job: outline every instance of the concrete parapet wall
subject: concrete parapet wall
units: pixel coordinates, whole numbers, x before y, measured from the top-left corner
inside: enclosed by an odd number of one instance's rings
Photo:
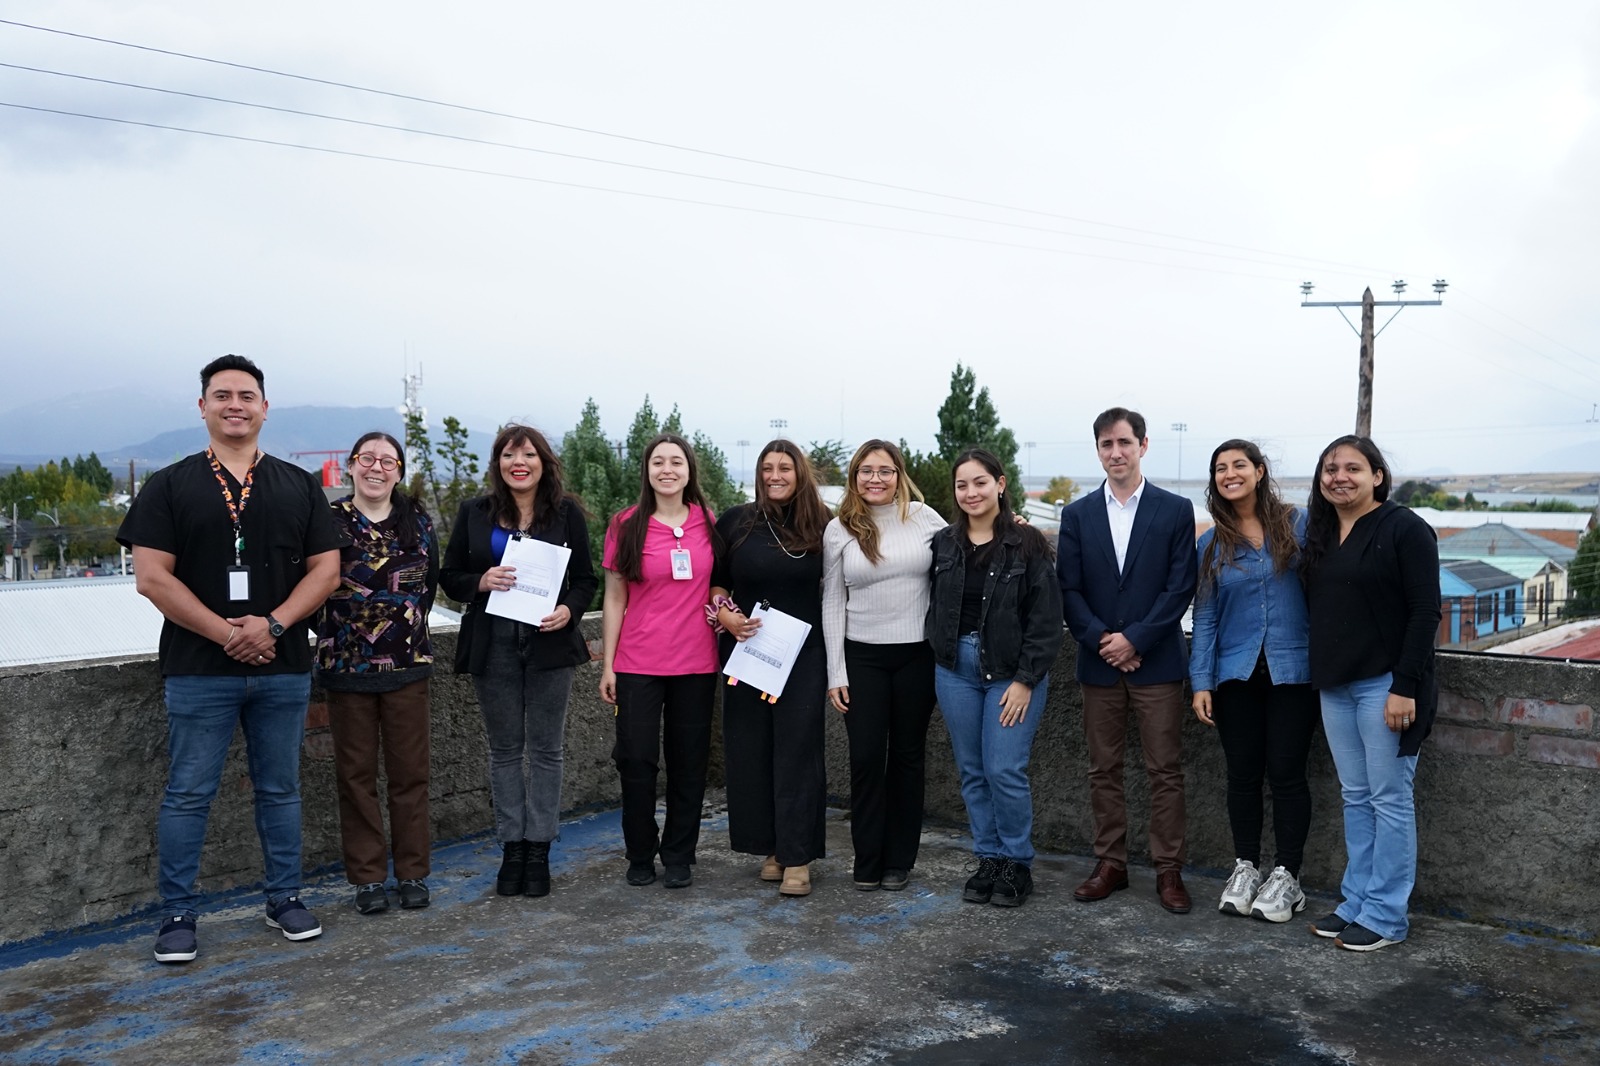
[[[1439,653],[1442,708],[1433,736],[1425,743],[1417,777],[1420,860],[1414,907],[1549,931],[1600,944],[1600,746],[1593,709],[1600,705],[1600,665]],[[0,669],[0,899],[0,943],[133,913],[156,902],[155,818],[165,780],[166,734],[159,673],[153,660]],[[1074,645],[1067,640],[1053,672],[1051,690],[1033,752],[1037,842],[1041,848],[1089,854],[1092,836]],[[484,831],[492,826],[483,728],[471,682],[442,666],[433,681],[432,817],[437,840]],[[617,804],[610,709],[597,700],[598,666],[579,668],[568,717],[564,809]],[[1217,736],[1186,713],[1185,754],[1190,864],[1216,870],[1230,869],[1234,852],[1225,809],[1225,769]],[[202,864],[202,888],[213,893],[255,882],[261,872],[242,742],[236,739],[213,814]],[[313,702],[302,762],[306,867],[339,862],[338,826],[326,708]],[[1326,744],[1319,733],[1309,763],[1315,813],[1301,878],[1310,889],[1335,892],[1344,864],[1340,791]],[[937,715],[929,739],[927,807],[929,818],[962,826],[966,819],[946,733]],[[1129,730],[1127,758],[1131,856],[1145,859],[1148,797],[1136,731]],[[843,804],[850,788],[843,719],[827,711],[830,792]],[[441,663],[453,657],[454,633],[434,637]],[[1050,905],[1072,905],[1065,885],[1051,891]],[[1273,855],[1269,802],[1263,857]],[[713,752],[712,783],[720,782],[720,743]],[[833,855],[831,861],[847,872],[849,855]],[[589,636],[598,637],[597,618],[584,622]]]

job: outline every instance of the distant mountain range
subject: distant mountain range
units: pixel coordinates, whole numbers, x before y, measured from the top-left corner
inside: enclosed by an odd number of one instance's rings
[[[207,435],[196,407],[192,412],[193,425],[173,429],[177,417],[170,399],[162,401],[121,391],[102,391],[34,403],[0,414],[0,470],[19,465],[30,467],[52,460],[94,452],[113,472],[124,473],[130,461],[141,471],[160,467],[206,447]],[[396,409],[380,407],[271,407],[260,437],[262,449],[285,459],[296,453],[343,451],[365,432],[381,429],[403,440],[403,421]],[[493,440],[491,433],[469,431],[470,450],[479,455],[481,471]],[[327,456],[304,454],[297,461],[313,469]],[[441,426],[429,427],[435,443],[443,438]]]

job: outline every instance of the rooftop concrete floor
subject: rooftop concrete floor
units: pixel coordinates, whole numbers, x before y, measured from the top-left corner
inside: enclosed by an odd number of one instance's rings
[[[1434,917],[1418,917],[1407,944],[1368,955],[1341,951],[1309,934],[1302,919],[1280,926],[1216,913],[1220,877],[1188,876],[1196,912],[1176,917],[1158,907],[1149,869],[1135,868],[1132,889],[1090,906],[1070,898],[1092,863],[1081,856],[1040,855],[1035,897],[1015,911],[960,901],[968,856],[961,835],[931,829],[907,891],[860,893],[850,884],[848,823],[835,814],[829,828],[832,857],[817,864],[810,898],[786,900],[755,877],[757,861],[728,851],[721,813],[709,815],[691,888],[627,887],[616,812],[569,821],[554,852],[555,892],[543,900],[495,896],[496,844],[479,838],[436,850],[431,909],[359,916],[338,873],[314,880],[304,894],[327,930],[320,939],[292,944],[264,925],[257,896],[239,893],[217,900],[200,921],[201,958],[183,967],[150,960],[155,922],[149,918],[0,949],[0,1060],[9,1063],[859,1063],[1168,1063],[1177,1064],[1600,1063],[1600,951]],[[1331,901],[1313,899],[1307,917],[1323,913]]]

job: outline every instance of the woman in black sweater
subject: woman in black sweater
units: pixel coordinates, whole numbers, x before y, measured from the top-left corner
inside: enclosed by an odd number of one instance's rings
[[[1373,951],[1404,940],[1408,934],[1407,905],[1415,880],[1417,848],[1413,782],[1420,743],[1430,730],[1437,702],[1433,650],[1440,618],[1439,574],[1436,535],[1420,517],[1388,500],[1391,476],[1380,450],[1369,438],[1351,435],[1333,440],[1319,459],[1316,489],[1311,493],[1303,567],[1309,609],[1311,682],[1320,694],[1324,726],[1342,785],[1347,862],[1338,909],[1311,924],[1312,932],[1352,951]]]
[[[809,459],[794,443],[780,438],[765,445],[758,458],[754,503],[730,508],[716,524],[719,536],[728,547],[714,569],[708,619],[725,631],[719,652],[725,664],[735,642],[748,639],[760,625],[749,616],[760,602],[812,625],[779,700],[767,703],[750,684],[724,687],[722,706],[730,845],[733,851],[766,856],[758,876],[767,881],[780,881],[779,894],[803,897],[811,892],[809,862],[825,856],[826,776],[824,749],[826,666],[821,617],[822,536],[829,517],[819,495]]]

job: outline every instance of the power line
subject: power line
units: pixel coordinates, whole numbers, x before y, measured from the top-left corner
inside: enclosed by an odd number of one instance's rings
[[[146,52],[449,109],[709,157],[897,191],[1139,234],[1295,260],[1303,263],[1337,267],[1366,274],[1376,273],[1397,276],[1400,272],[1283,253],[1111,223],[1096,220],[820,170],[538,118],[280,70],[1,18],[0,24]]]
[[[722,209],[769,216],[820,222],[878,231],[1132,264],[1164,267],[1278,282],[1286,280],[1288,276],[1269,276],[1182,263],[1169,263],[956,234],[813,215],[803,213],[558,180],[492,170],[299,143],[30,105],[0,100],[0,106],[35,112],[270,146],[453,172],[668,202]]]
[[[421,128],[312,111],[100,77],[10,63],[0,62],[3,68],[277,113],[497,148],[756,189],[810,197],[863,206],[875,207],[1085,240],[1091,240],[1179,254],[1206,257],[1286,269],[1291,265],[1220,253],[1186,249],[1102,235],[1078,233],[1060,229],[835,194],[615,160]]]

